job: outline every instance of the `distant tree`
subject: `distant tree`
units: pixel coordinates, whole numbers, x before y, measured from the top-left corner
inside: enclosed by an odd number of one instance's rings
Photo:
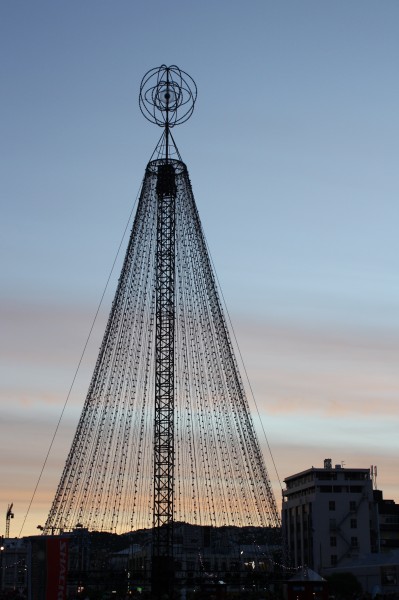
[[[348,572],[339,572],[326,577],[329,585],[329,591],[330,595],[334,595],[338,598],[348,598],[358,594],[361,594],[363,590],[361,585],[357,579],[352,573]]]

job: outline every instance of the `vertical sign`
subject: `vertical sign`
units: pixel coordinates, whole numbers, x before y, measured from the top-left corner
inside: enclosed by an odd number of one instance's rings
[[[41,537],[31,538],[30,543],[29,595],[29,600],[66,600],[67,586],[69,539],[64,537]]]
[[[68,539],[60,537],[51,537],[47,539],[46,550],[47,562],[46,600],[66,600],[68,561]]]

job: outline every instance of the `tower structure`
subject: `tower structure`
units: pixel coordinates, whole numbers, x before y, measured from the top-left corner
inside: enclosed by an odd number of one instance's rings
[[[78,426],[44,530],[49,532],[70,530],[78,523],[89,529],[121,533],[146,528],[153,528],[152,557],[153,588],[166,590],[172,586],[176,541],[173,534],[175,522],[210,528],[253,526],[278,529],[280,521],[268,473],[256,435],[220,301],[186,165],[182,161],[171,130],[191,117],[197,96],[196,85],[189,75],[175,66],[162,65],[144,75],[140,90],[140,108],[145,117],[162,128],[162,134],[146,170],[139,201],[121,274],[97,362]]]

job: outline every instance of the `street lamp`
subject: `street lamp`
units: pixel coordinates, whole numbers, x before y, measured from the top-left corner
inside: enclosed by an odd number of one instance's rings
[[[2,592],[3,586],[3,556],[5,549],[4,542],[4,538],[5,537],[1,536],[0,547],[0,593]]]

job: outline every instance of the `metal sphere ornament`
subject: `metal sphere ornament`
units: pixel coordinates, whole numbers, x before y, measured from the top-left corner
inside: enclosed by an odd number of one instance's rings
[[[197,96],[197,88],[193,79],[185,72],[180,69],[175,65],[170,66],[162,65],[160,67],[149,70],[145,75],[142,80],[140,88],[139,103],[140,109],[145,118],[151,122],[163,127],[172,127],[183,123],[188,120],[193,112],[195,103]]]

